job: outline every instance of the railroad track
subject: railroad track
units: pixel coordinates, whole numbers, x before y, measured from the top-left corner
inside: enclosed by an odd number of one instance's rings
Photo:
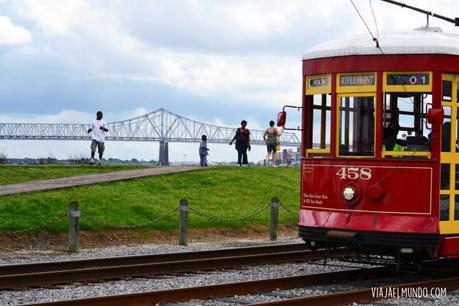
[[[157,275],[220,269],[238,266],[293,262],[302,262],[322,258],[326,253],[322,251],[309,252],[304,244],[284,244],[278,245],[237,248],[207,251],[164,254],[137,256],[106,258],[83,260],[0,266],[0,290],[24,288],[29,287],[44,287],[55,285],[79,282],[89,282],[137,277],[147,277]],[[333,256],[345,255],[347,251],[341,250],[333,254]]]
[[[394,288],[429,288],[442,287],[449,291],[459,289],[459,277],[439,278],[406,283],[396,283],[397,277],[393,270],[388,270],[384,268],[367,268],[355,270],[327,273],[262,280],[196,287],[128,294],[89,298],[75,300],[50,302],[30,305],[50,306],[61,305],[84,306],[110,306],[115,305],[134,306],[153,305],[184,302],[192,300],[213,299],[251,294],[258,294],[274,296],[276,291],[307,287],[310,286],[325,285],[359,279],[394,278],[394,284],[379,288],[394,290]],[[371,288],[343,291],[335,293],[302,297],[286,298],[278,301],[255,303],[249,305],[296,305],[300,306],[317,305],[345,305],[357,303],[373,302],[384,298],[374,294]]]
[[[252,305],[268,305],[297,306],[334,305],[347,305],[355,303],[369,303],[384,299],[381,295],[376,294],[373,288],[366,288],[364,289],[352,290],[317,296],[313,296],[293,298],[284,300],[251,304]],[[435,288],[444,288],[448,291],[456,290],[459,289],[459,277],[450,277],[446,278],[438,278],[430,280],[420,281],[407,283],[395,284],[381,287],[382,292],[389,290],[400,293],[402,289],[409,289],[426,288],[427,290]],[[397,298],[397,293],[388,297],[388,299]]]
[[[175,289],[129,294],[80,299],[76,300],[50,302],[30,305],[51,306],[59,305],[98,306],[109,306],[116,305],[131,306],[152,305],[168,303],[174,303],[211,298],[214,299],[220,297],[230,297],[236,295],[254,294],[259,293],[298,288],[316,285],[323,285],[352,280],[357,278],[362,279],[372,279],[376,277],[386,277],[392,274],[393,271],[389,271],[381,268],[371,268],[346,271],[308,275],[302,276],[286,277],[267,280],[250,281],[215,285],[195,287]]]

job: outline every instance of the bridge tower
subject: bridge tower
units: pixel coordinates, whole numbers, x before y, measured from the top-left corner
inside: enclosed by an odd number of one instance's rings
[[[168,143],[167,141],[161,140],[159,143],[159,158],[158,165],[169,165],[169,158]]]
[[[159,157],[158,164],[161,165],[169,165],[168,143],[165,139],[165,111],[161,107],[160,112],[160,130],[161,136],[160,134],[159,149]]]

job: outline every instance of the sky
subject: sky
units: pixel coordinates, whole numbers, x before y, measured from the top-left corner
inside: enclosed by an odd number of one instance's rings
[[[314,1],[310,0],[150,0],[53,0],[0,0],[0,122],[86,123],[94,119],[96,111],[102,110],[107,121],[123,120],[155,110],[161,107],[183,116],[207,123],[237,127],[242,119],[247,119],[249,129],[263,129],[285,104],[297,105],[301,104],[301,59],[304,52],[316,44],[350,35],[369,33],[349,0]],[[377,0],[353,0],[372,32],[379,33],[395,30],[408,30],[426,25],[426,17],[421,14]],[[49,157],[63,158],[88,155],[89,144],[85,142],[0,141],[0,152],[10,157]],[[154,143],[111,143],[107,145],[106,157],[149,159],[157,159],[158,145]],[[459,17],[459,0],[407,0],[402,2],[452,18]],[[169,159],[199,161],[196,144],[171,144]],[[209,161],[228,161],[236,159],[235,151],[223,145],[212,145]],[[442,20],[430,18],[430,26],[440,26],[444,32],[459,33],[459,28]],[[264,148],[257,147],[251,152],[252,160],[262,159]]]

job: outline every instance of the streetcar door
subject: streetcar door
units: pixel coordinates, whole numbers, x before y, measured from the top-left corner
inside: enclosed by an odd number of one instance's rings
[[[445,116],[444,122],[442,126],[441,163],[440,200],[440,234],[446,234],[459,233],[459,150],[458,146],[459,132],[459,103],[458,99],[459,93],[459,75],[444,74],[442,78],[442,105]]]

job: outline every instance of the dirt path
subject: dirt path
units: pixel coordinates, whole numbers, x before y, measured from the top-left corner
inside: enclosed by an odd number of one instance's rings
[[[9,184],[0,186],[0,195],[10,195],[14,194],[55,189],[63,188],[67,187],[93,184],[107,182],[124,180],[171,173],[183,172],[201,169],[200,167],[188,166],[166,166],[162,167],[157,167],[144,169],[120,171],[106,173],[85,175],[76,176],[45,180],[39,180],[25,183]]]
[[[166,231],[162,231],[153,229],[137,230],[109,230],[101,232],[80,231],[80,249],[105,248],[110,247],[149,244],[166,244],[177,245],[179,235],[178,230]],[[0,236],[0,257],[2,252],[25,251],[38,251],[57,252],[68,253],[68,235],[64,233],[30,232],[28,233],[13,234],[3,233]],[[218,243],[236,241],[240,240],[269,239],[269,225],[251,225],[241,229],[221,228],[190,228],[188,235],[188,243]],[[279,225],[278,238],[289,237],[298,237],[298,232],[296,225],[290,224],[288,225]]]

